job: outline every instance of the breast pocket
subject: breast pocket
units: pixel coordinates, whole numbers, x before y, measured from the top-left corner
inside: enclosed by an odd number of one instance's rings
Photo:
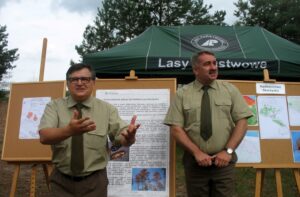
[[[186,124],[186,126],[188,126],[192,124],[197,122],[198,119],[199,121],[200,115],[200,107],[192,107],[189,105],[185,105],[183,106],[184,108],[184,116]]]
[[[94,131],[88,132],[86,136],[85,137],[85,144],[89,149],[96,150],[101,150],[106,149],[107,141],[107,135],[105,130],[96,130]]]
[[[61,162],[61,160],[66,160],[68,156],[67,154],[68,154],[67,150],[68,146],[66,142],[64,141],[62,142],[61,142],[51,146],[53,153],[53,155],[56,157],[53,157],[53,162],[56,163],[56,161],[59,162]]]
[[[220,100],[222,99],[217,99],[215,100],[216,112],[216,116],[220,118],[226,118],[230,117],[231,112],[231,108],[232,104],[231,100],[227,99],[222,98],[224,99]]]

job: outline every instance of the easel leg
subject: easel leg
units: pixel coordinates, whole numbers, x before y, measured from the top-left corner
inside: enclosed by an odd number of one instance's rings
[[[280,169],[275,169],[276,184],[277,186],[277,196],[279,197],[283,197],[282,185],[281,174]]]
[[[31,173],[31,177],[30,190],[30,197],[35,197],[35,193],[36,177],[36,164],[33,164]]]
[[[14,197],[15,195],[15,194],[17,183],[18,178],[20,170],[20,164],[16,164],[16,166],[14,172],[12,183],[10,194],[10,197]]]
[[[50,174],[47,164],[42,164],[43,169],[45,177],[46,182],[48,189],[49,192],[50,190],[50,183],[49,176]]]
[[[296,169],[292,170],[294,171],[295,180],[297,185],[298,191],[299,194],[300,192],[300,169]]]
[[[264,169],[256,169],[256,180],[255,193],[255,197],[260,197],[262,192],[262,188],[264,176]]]

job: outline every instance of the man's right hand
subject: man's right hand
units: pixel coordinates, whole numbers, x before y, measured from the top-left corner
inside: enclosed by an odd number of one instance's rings
[[[88,117],[85,117],[78,119],[79,113],[77,110],[74,110],[73,113],[73,115],[68,125],[70,129],[71,135],[78,135],[87,132],[92,131],[96,129],[96,125],[95,122]]]

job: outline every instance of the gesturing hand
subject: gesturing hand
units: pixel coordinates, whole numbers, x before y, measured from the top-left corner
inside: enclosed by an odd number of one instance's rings
[[[96,125],[95,122],[88,117],[78,118],[79,116],[79,112],[76,110],[74,110],[73,113],[73,115],[69,123],[69,126],[73,135],[76,135],[91,131],[96,129]]]
[[[132,145],[135,141],[135,137],[137,129],[140,127],[140,124],[135,124],[137,117],[135,114],[132,118],[130,123],[127,129],[122,131],[121,134],[124,138],[126,142],[124,143],[127,145]]]

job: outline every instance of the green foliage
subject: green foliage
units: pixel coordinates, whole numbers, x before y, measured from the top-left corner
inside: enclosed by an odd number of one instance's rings
[[[237,25],[246,25],[251,26],[258,25],[265,28],[270,31],[280,36],[296,43],[300,44],[300,0],[251,0],[247,1],[239,0],[234,4],[238,9],[233,14],[239,18]]]
[[[17,50],[19,49],[10,49],[12,50],[7,49],[8,44],[7,37],[8,39],[8,34],[4,32],[6,32],[6,26],[1,26],[0,24],[0,81],[2,80],[2,76],[7,73],[8,68],[9,69],[13,69],[15,67],[12,63],[17,60],[19,56],[17,53]]]
[[[7,101],[8,99],[9,92],[5,90],[0,90],[0,101]]]
[[[75,47],[78,53],[81,57],[85,54],[107,49],[132,39],[143,32],[152,25],[162,26],[200,24],[208,24],[225,25],[224,20],[226,13],[225,11],[217,11],[212,15],[209,14],[209,9],[213,8],[210,4],[209,6],[203,4],[203,0],[174,0],[170,1],[164,0],[151,0],[147,1],[141,0],[103,0],[102,9],[98,9],[97,15],[93,25],[89,25],[87,26],[83,35],[84,38],[81,45]]]
[[[189,24],[194,25],[226,25],[226,23],[224,23],[225,15],[226,15],[226,11],[217,11],[212,15],[209,14],[209,11],[212,7],[212,5],[205,5],[203,4],[203,0],[200,0],[196,1],[191,1],[193,2],[191,6],[189,9],[186,23],[178,24],[181,25],[185,25]]]

